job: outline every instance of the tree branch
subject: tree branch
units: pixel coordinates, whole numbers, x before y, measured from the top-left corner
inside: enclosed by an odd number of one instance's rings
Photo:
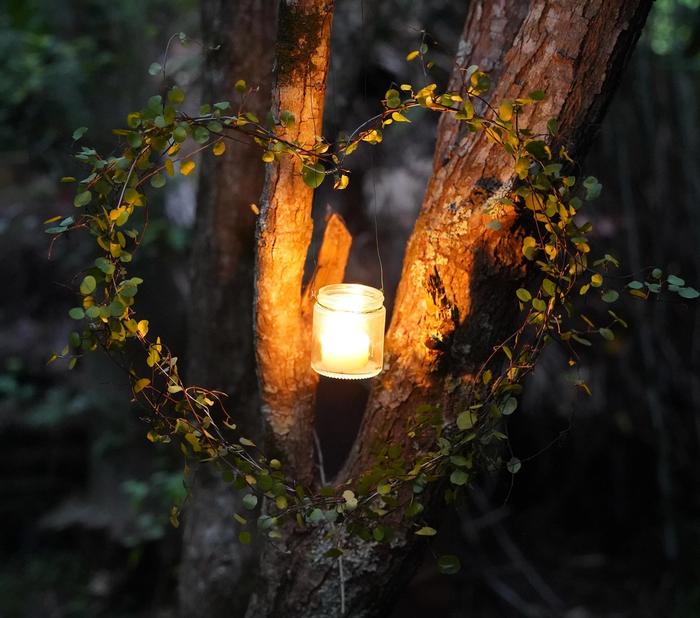
[[[314,294],[323,286],[343,281],[346,266],[352,242],[352,237],[348,231],[341,216],[336,213],[331,213],[326,220],[326,225],[314,272],[304,291],[303,310],[306,320],[310,319],[314,301]]]

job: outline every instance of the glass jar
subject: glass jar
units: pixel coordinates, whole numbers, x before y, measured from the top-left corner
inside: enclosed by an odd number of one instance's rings
[[[311,366],[316,372],[327,377],[346,379],[361,379],[376,376],[383,370],[383,348],[386,310],[383,305],[384,297],[382,291],[365,285],[344,283],[325,286],[318,291],[313,313]]]

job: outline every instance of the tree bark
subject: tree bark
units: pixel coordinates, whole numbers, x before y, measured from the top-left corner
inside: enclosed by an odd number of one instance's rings
[[[253,291],[255,218],[249,204],[258,202],[264,179],[264,169],[258,146],[232,143],[221,157],[203,156],[197,199],[197,213],[191,260],[191,302],[189,324],[188,376],[191,381],[228,394],[236,421],[246,434],[255,437],[260,433],[259,404],[255,374],[252,313]],[[185,512],[179,595],[182,615],[212,618],[242,614],[254,577],[256,548],[240,545],[230,516],[238,509],[239,495],[203,465],[194,475],[189,504]],[[267,0],[244,0],[234,3],[223,0],[203,0],[201,6],[203,42],[206,53],[204,100],[214,101],[234,99],[234,82],[244,77],[256,91],[247,97],[246,105],[262,118],[269,109],[276,21],[276,4]]]
[[[512,187],[512,165],[501,147],[473,134],[464,134],[455,122],[445,117],[440,124],[433,173],[407,250],[386,346],[385,370],[376,381],[359,434],[340,480],[355,478],[372,463],[375,444],[404,441],[404,421],[420,403],[441,403],[448,415],[465,404],[471,378],[493,349],[509,332],[518,313],[513,293],[527,273],[520,249],[523,233],[518,211],[503,207],[499,232],[484,226],[491,218],[484,210]],[[452,87],[460,90],[465,68],[474,63],[491,72],[491,100],[526,96],[532,90],[545,90],[549,98],[521,115],[521,124],[541,131],[549,117],[559,117],[559,137],[580,160],[612,94],[650,8],[651,0],[590,0],[582,2],[534,0],[482,0],[471,3],[452,78]],[[282,554],[267,546],[263,558],[263,580],[248,611],[248,616],[383,616],[411,574],[421,554],[417,537],[405,529],[390,545],[349,543],[344,555],[346,613],[341,615],[338,561],[322,557],[330,546],[317,530],[290,536]],[[299,403],[293,398],[281,409],[288,410]],[[295,223],[307,225],[307,219],[297,219]],[[292,290],[299,290],[296,274]]]
[[[268,167],[258,223],[257,246],[255,318],[256,350],[263,412],[269,440],[268,447],[282,455],[292,475],[303,484],[313,481],[313,439],[314,397],[317,378],[310,368],[309,322],[304,307],[303,274],[312,232],[312,215],[313,190],[305,185],[300,174],[300,163],[294,158],[286,156]],[[276,57],[276,83],[273,92],[273,115],[277,118],[282,111],[291,112],[296,120],[294,126],[286,129],[284,138],[307,148],[313,147],[317,136],[322,134],[323,111],[330,52],[330,36],[333,6],[333,0],[283,0],[280,4]],[[342,275],[346,264],[342,261],[335,269]]]

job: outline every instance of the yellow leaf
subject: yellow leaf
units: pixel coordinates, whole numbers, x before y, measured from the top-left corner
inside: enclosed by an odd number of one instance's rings
[[[411,122],[407,117],[399,112],[393,112],[391,116],[392,119],[397,122]]]
[[[334,185],[334,189],[338,190],[342,190],[344,189],[348,186],[349,182],[349,177],[345,174],[341,174],[341,176],[335,181]]]
[[[415,50],[406,55],[406,59],[408,62],[412,61],[420,55],[420,54],[419,50]]]
[[[137,380],[135,384],[134,385],[134,392],[135,394],[140,392],[147,386],[151,383],[150,379],[146,378],[142,378],[142,379]]]
[[[410,91],[412,90],[412,86],[409,84],[401,84],[400,86],[400,90],[405,91]]]
[[[262,160],[267,163],[270,163],[274,161],[274,155],[275,154],[270,151],[265,151],[262,156]]]
[[[58,215],[53,217],[52,217],[44,221],[44,224],[47,224],[55,222],[61,219],[62,219],[62,215]]]
[[[189,160],[181,163],[180,168],[180,173],[184,176],[188,175],[196,168],[196,164],[193,160]]]
[[[501,119],[505,122],[507,122],[511,120],[513,113],[513,106],[512,102],[508,100],[505,100],[500,104],[498,112]]]
[[[181,145],[180,143],[175,143],[169,149],[168,148],[167,155],[171,156],[180,151]]]
[[[174,165],[171,159],[170,160],[169,158],[165,160],[164,166],[165,170],[168,175],[168,176],[173,177],[175,173],[174,169]]]
[[[254,215],[258,216],[260,213],[259,207],[256,204],[252,203],[250,204],[250,208]]]
[[[148,320],[142,320],[138,322],[137,329],[138,332],[141,337],[145,337],[147,335],[149,327],[149,323]]]
[[[212,153],[216,156],[220,156],[225,152],[226,148],[226,146],[222,139],[221,141],[216,142],[212,148]]]

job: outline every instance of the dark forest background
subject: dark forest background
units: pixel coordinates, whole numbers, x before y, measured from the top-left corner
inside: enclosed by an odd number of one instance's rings
[[[0,0],[0,575],[0,618],[174,616],[180,537],[168,521],[170,506],[183,498],[182,462],[175,450],[149,444],[137,409],[130,407],[127,380],[100,354],[85,359],[71,372],[60,362],[47,365],[48,357],[63,346],[70,328],[74,276],[89,258],[90,245],[73,238],[54,247],[50,260],[42,220],[72,210],[71,188],[58,180],[77,171],[71,134],[78,126],[90,127],[83,141],[107,153],[115,147],[112,132],[160,86],[147,67],[159,59],[171,34],[184,30],[193,42],[171,49],[168,73],[197,99],[202,67],[197,37],[200,17],[196,0]],[[700,316],[699,304],[669,299],[646,303],[630,298],[623,308],[631,327],[615,341],[596,346],[572,369],[554,347],[546,354],[509,426],[513,452],[524,462],[520,473],[482,476],[468,504],[446,516],[436,546],[462,556],[463,571],[452,577],[438,575],[430,556],[403,596],[395,616],[699,617],[700,611]],[[640,42],[583,170],[600,178],[604,195],[589,208],[596,221],[596,247],[622,259],[622,274],[658,265],[697,286],[700,276],[700,0],[657,0]],[[467,3],[445,0],[337,1],[325,134],[330,137],[355,126],[378,110],[379,100],[392,82],[424,81],[420,68],[405,61],[405,54],[420,44],[424,28],[434,61],[433,80],[445,84]],[[375,210],[389,296],[399,276],[404,242],[410,232],[430,169],[436,118],[425,115],[411,125],[391,127],[382,146],[353,158],[354,178],[347,192],[318,191],[316,208],[320,219],[329,205],[343,214],[355,239],[347,279],[378,284],[373,221]],[[150,229],[133,269],[143,273],[142,311],[176,351],[184,351],[189,289],[188,247],[195,213],[195,178],[174,181],[151,211]],[[328,468],[336,470],[357,426],[368,386],[323,380],[319,393],[318,427]],[[593,389],[590,398],[573,386],[582,377]]]

